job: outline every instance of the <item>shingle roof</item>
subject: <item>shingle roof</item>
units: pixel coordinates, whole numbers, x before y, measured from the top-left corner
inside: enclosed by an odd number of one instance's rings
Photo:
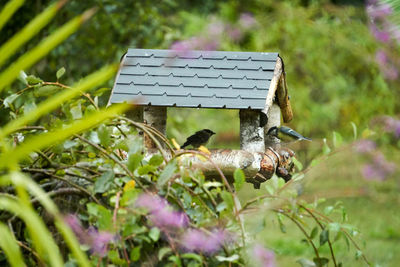
[[[221,108],[244,109],[248,108],[257,109],[263,109],[270,84],[273,75],[278,53],[242,52],[194,51],[184,54],[179,54],[175,51],[168,50],[129,49],[122,61],[120,70],[117,76],[111,97],[110,103],[116,103],[133,100],[136,104],[143,105],[189,107]]]

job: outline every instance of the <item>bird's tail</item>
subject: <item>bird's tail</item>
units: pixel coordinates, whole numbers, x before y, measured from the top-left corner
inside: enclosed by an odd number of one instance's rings
[[[188,146],[189,144],[189,142],[185,142],[181,147],[181,149],[182,149]]]
[[[304,137],[302,138],[303,140],[312,141],[312,139],[307,137],[302,136]]]

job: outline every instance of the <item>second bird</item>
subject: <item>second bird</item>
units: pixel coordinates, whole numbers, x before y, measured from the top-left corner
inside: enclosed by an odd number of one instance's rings
[[[198,147],[206,145],[209,140],[211,136],[215,134],[216,133],[208,129],[204,129],[199,131],[198,131],[194,134],[188,137],[186,141],[181,147],[182,149],[190,145],[194,148],[198,148]]]

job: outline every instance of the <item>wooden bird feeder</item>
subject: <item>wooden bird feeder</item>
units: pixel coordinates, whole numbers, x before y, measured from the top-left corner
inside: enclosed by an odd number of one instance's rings
[[[126,114],[130,119],[147,123],[165,134],[167,117],[167,107],[191,108],[239,109],[240,125],[240,138],[241,150],[250,153],[266,153],[271,144],[266,143],[265,135],[270,127],[280,125],[282,115],[283,122],[289,122],[293,116],[287,89],[283,62],[278,53],[250,52],[192,51],[185,53],[169,50],[129,49],[122,59],[120,68],[113,87],[109,103],[133,102],[136,107]],[[148,149],[155,148],[155,144],[145,136],[145,144]],[[223,155],[227,156],[226,149]]]

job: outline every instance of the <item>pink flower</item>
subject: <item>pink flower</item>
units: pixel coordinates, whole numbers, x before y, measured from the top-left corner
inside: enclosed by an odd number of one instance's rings
[[[396,168],[396,166],[394,163],[386,161],[382,153],[377,153],[374,157],[372,163],[362,166],[361,172],[365,179],[370,180],[375,180],[382,181],[386,179],[386,177],[394,172]]]
[[[370,1],[368,5],[367,6],[367,14],[373,19],[381,18],[385,18],[387,16],[392,14],[393,13],[393,9],[392,8],[389,4],[383,3],[377,3],[377,1]]]
[[[181,239],[181,243],[183,248],[188,251],[200,253],[209,254],[207,255],[213,254],[220,250],[222,246],[228,238],[226,233],[221,230],[216,230],[208,234],[200,230],[196,229],[190,229],[184,233]]]
[[[255,25],[256,23],[256,21],[254,17],[251,13],[242,13],[239,20],[239,24],[245,29],[249,29]]]
[[[184,213],[172,210],[172,208],[166,200],[162,198],[157,195],[147,194],[143,194],[138,197],[136,202],[136,206],[145,208],[149,211],[150,215],[149,217],[153,224],[159,228],[163,230],[168,230],[171,228],[179,228],[186,227],[189,222],[188,216]]]
[[[369,153],[375,150],[376,148],[376,144],[374,141],[367,139],[363,139],[354,143],[354,148],[356,152],[364,154],[367,153]]]
[[[266,249],[262,246],[258,244],[254,246],[253,250],[253,254],[256,260],[260,265],[258,266],[267,267],[276,267],[275,254],[270,250]]]
[[[105,231],[99,231],[91,225],[86,231],[82,226],[80,221],[75,215],[69,214],[64,217],[64,221],[68,224],[81,243],[87,245],[91,248],[91,252],[98,255],[103,256],[107,253],[107,247],[109,243],[115,240],[115,235]]]

